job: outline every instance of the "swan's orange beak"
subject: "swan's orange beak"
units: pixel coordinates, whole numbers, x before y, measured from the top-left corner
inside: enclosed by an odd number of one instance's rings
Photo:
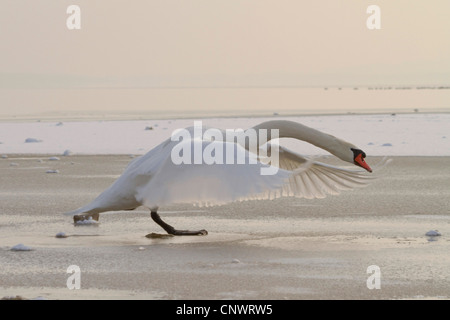
[[[354,160],[356,165],[357,165],[363,168],[369,172],[372,172],[372,170],[368,164],[365,161],[363,157],[363,154],[358,154],[355,158]]]

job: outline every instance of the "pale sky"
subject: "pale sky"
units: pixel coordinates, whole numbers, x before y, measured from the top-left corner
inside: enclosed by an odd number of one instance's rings
[[[319,0],[313,1],[291,0],[84,0],[2,0],[0,7],[0,114],[16,114],[81,110],[146,110],[204,108],[244,107],[255,108],[268,101],[255,100],[254,95],[234,90],[220,93],[182,92],[177,99],[171,94],[159,91],[154,88],[243,87],[263,87],[404,86],[450,86],[450,0]],[[81,30],[69,30],[66,25],[67,6],[77,4],[81,10]],[[369,14],[365,10],[374,3],[381,8],[381,30],[369,30],[365,24]],[[431,97],[434,106],[447,107],[450,89]],[[286,109],[296,104],[295,94],[289,93],[289,103],[283,99]],[[269,94],[270,98],[272,104],[277,102],[277,93]],[[313,95],[307,98],[312,104],[321,98]],[[396,104],[409,106],[404,100]]]

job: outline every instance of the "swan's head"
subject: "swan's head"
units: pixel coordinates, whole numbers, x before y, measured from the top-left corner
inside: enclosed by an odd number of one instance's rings
[[[353,154],[353,162],[354,164],[363,168],[369,172],[372,172],[372,170],[368,164],[365,161],[366,154],[362,150],[354,148],[351,148],[351,150]]]
[[[343,140],[337,138],[333,136],[328,136],[329,138],[327,143],[322,144],[323,148],[336,156],[342,160],[353,164],[363,168],[369,172],[373,172],[369,165],[365,161],[366,156],[365,152],[360,149],[354,145]]]

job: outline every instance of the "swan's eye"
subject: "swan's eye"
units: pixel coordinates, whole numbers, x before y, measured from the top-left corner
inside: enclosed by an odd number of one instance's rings
[[[361,162],[364,162],[364,158],[366,157],[366,153],[363,151],[359,149],[357,149],[351,148],[352,153],[353,152],[354,159],[355,161],[358,156],[359,156]]]

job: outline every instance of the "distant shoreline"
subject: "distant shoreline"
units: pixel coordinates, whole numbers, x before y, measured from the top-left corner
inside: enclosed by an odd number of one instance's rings
[[[154,120],[171,120],[208,119],[219,118],[223,119],[242,118],[267,118],[278,117],[282,118],[295,117],[336,116],[369,115],[402,114],[446,114],[450,113],[450,108],[428,109],[421,110],[419,109],[413,110],[399,109],[391,108],[393,109],[373,110],[357,110],[347,111],[325,110],[304,110],[301,112],[292,112],[292,110],[275,112],[261,111],[257,111],[250,113],[226,112],[209,113],[204,111],[196,110],[187,113],[173,112],[169,112],[165,113],[159,112],[152,113],[148,112],[129,112],[91,113],[57,114],[59,113],[12,116],[4,116],[0,115],[0,123],[23,122],[56,122],[60,121],[71,122],[112,121],[131,121]]]
[[[358,114],[427,113],[450,112],[450,87],[423,86],[419,87],[379,85],[365,86],[332,86],[315,87],[289,87],[285,86],[273,87],[160,87],[133,87],[77,88],[18,89],[2,90],[0,121],[58,121],[143,120],[188,119],[269,117],[278,115],[286,117],[297,116],[306,116]]]

